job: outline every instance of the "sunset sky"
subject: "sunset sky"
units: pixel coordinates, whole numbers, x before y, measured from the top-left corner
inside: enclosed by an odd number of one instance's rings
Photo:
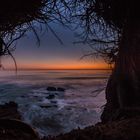
[[[74,45],[73,43],[76,39],[74,36],[74,32],[70,31],[71,30],[66,29],[60,25],[52,25],[52,28],[56,31],[57,35],[61,38],[64,44],[62,45],[54,36],[50,31],[44,32],[46,31],[42,31],[42,33],[38,32],[41,42],[39,47],[36,40],[36,39],[33,33],[30,32],[24,37],[18,41],[16,50],[14,53],[17,63],[19,69],[104,69],[109,67],[102,61],[104,60],[87,58],[80,60],[81,57],[89,51],[91,50],[88,45],[82,44],[78,44]],[[11,59],[6,57],[5,59],[4,57],[2,62],[5,68],[14,68],[14,65]]]

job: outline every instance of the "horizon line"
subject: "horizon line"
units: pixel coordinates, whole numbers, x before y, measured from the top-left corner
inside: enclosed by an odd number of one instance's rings
[[[86,68],[82,69],[84,68],[80,69],[51,69],[47,68],[49,69],[45,68],[18,68],[17,71],[20,70],[113,70],[110,68],[90,68],[92,69],[88,68]],[[2,71],[9,70],[17,70],[13,68],[14,69],[5,69]]]

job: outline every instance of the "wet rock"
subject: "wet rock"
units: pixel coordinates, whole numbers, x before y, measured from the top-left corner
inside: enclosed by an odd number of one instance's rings
[[[64,92],[65,92],[65,89],[60,87],[59,88],[58,86],[57,91]]]
[[[54,87],[47,87],[47,90],[50,91],[56,91],[56,88]]]
[[[34,97],[36,98],[39,97],[35,95]]]
[[[40,105],[41,108],[46,108],[57,107],[57,105],[56,104],[50,105],[52,104],[48,105]]]
[[[58,96],[60,94],[56,93],[54,94]]]
[[[56,101],[51,101],[51,103],[56,104],[58,102]]]
[[[54,99],[55,97],[55,95],[51,94],[45,98],[50,99]]]
[[[20,97],[24,98],[27,96],[23,95]]]

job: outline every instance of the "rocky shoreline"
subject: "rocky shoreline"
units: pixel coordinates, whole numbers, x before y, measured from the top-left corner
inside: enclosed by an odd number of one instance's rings
[[[91,126],[86,128],[82,130],[79,129],[71,131],[72,132],[62,135],[60,135],[56,137],[49,137],[45,139],[45,138],[42,140],[140,140],[140,117],[136,117],[136,118],[127,119],[116,121],[115,121],[105,124],[100,123],[94,126]]]
[[[86,129],[80,129],[80,128],[73,130],[70,132],[65,134],[61,134],[55,137],[51,136],[45,137],[41,139],[42,140],[140,140],[140,111],[138,108],[132,109],[127,109],[129,108],[122,110],[118,110],[117,114],[114,114],[115,117],[112,118],[112,120],[106,123],[99,123],[94,126],[90,126],[85,128]],[[38,135],[33,128],[32,128],[21,120],[22,117],[18,111],[18,106],[17,104],[13,102],[9,102],[4,105],[0,105],[0,140],[40,140]]]

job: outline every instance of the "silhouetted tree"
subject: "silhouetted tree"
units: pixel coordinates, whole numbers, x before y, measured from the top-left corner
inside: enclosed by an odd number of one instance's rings
[[[93,55],[97,53],[105,58],[110,64],[114,62],[114,68],[106,89],[106,93],[107,103],[105,107],[104,111],[102,115],[102,120],[105,122],[112,119],[113,115],[120,109],[136,108],[140,106],[140,46],[139,48],[140,42],[140,14],[139,5],[138,1],[124,0],[95,0],[91,1],[83,0],[75,0],[74,5],[76,8],[74,11],[74,16],[76,21],[79,20],[80,22],[79,26],[84,29],[83,33],[81,35],[82,39],[84,39],[83,43],[87,43],[95,50],[88,55]]]
[[[130,108],[139,107],[140,105],[140,101],[139,103],[140,97],[140,46],[139,48],[140,42],[140,14],[138,1],[124,0],[96,0],[95,4],[93,9],[99,18],[103,18],[103,19],[108,26],[115,31],[117,31],[118,37],[116,41],[118,42],[116,47],[115,48],[117,47],[117,54],[114,60],[115,64],[114,70],[113,71],[112,76],[111,76],[106,89],[106,94],[107,102],[102,118],[105,121],[109,120],[111,115],[110,113],[114,113],[118,109]],[[115,54],[116,53],[113,48],[113,54]]]
[[[45,24],[54,34],[57,38],[57,36],[48,23],[52,21],[54,22],[56,21],[61,23],[66,26],[71,24],[75,29],[80,27],[83,32],[79,33],[83,43],[87,43],[95,50],[88,55],[98,54],[106,59],[110,64],[114,62],[114,68],[106,89],[106,93],[107,103],[101,119],[105,122],[111,119],[112,115],[111,114],[116,112],[116,110],[126,108],[139,107],[140,105],[140,64],[140,17],[139,2],[135,0],[134,1],[128,0],[62,0],[26,0],[22,1],[16,0],[8,1],[10,0],[6,0],[1,2],[0,9],[0,53],[2,55],[8,54],[12,55],[11,52],[14,48],[10,48],[11,44],[25,34],[25,32],[29,30],[33,31],[39,41],[35,27],[37,22]]]
[[[42,30],[42,26],[41,26],[43,24],[45,25],[47,29],[51,30],[51,31],[61,43],[62,43],[60,39],[49,25],[49,24],[52,20],[54,22],[59,20],[60,23],[62,18],[59,10],[60,6],[58,7],[57,8],[58,5],[56,0],[9,0],[2,0],[0,3],[0,57],[4,56],[5,55],[10,55],[14,61],[16,67],[16,62],[12,54],[12,53],[16,48],[16,44],[15,42],[19,39],[24,36],[27,31],[29,31],[33,32],[39,44],[40,41],[37,33],[38,27],[41,31]],[[61,3],[61,1],[58,2]],[[39,25],[40,23],[40,26],[37,25]]]

